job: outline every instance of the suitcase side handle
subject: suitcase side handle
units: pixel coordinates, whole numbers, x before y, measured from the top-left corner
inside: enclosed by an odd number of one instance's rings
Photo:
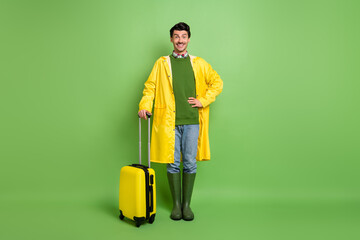
[[[154,181],[154,175],[150,174],[149,175],[149,213],[153,212],[154,210],[154,187],[153,189]]]
[[[154,200],[153,189],[153,185],[150,185],[149,188],[149,193],[150,197],[149,195],[150,200],[149,207],[149,211],[150,213],[153,212],[154,206]]]

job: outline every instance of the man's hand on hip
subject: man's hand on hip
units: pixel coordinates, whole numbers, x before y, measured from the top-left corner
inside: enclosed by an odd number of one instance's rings
[[[192,107],[199,107],[197,108],[203,107],[201,103],[198,99],[191,97],[188,98],[188,103],[192,105]]]
[[[138,112],[138,116],[143,119],[147,120],[147,118],[146,114],[149,114],[150,116],[153,114],[146,110],[141,110]]]

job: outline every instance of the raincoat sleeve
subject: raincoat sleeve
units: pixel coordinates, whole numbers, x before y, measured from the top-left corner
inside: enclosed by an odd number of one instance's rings
[[[204,61],[205,67],[205,80],[208,87],[206,91],[205,95],[197,99],[201,102],[201,103],[203,107],[206,107],[210,105],[210,103],[214,102],[215,101],[215,97],[221,93],[223,88],[223,82],[218,74],[215,70],[213,70],[210,64]]]
[[[154,65],[154,66],[147,80],[144,85],[145,85],[145,87],[143,91],[143,96],[139,104],[139,111],[142,110],[148,110],[146,111],[152,112],[153,102],[155,96],[156,84],[157,75],[158,69],[158,60]]]

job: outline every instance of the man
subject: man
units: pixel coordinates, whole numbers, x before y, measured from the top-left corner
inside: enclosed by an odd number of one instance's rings
[[[194,215],[190,207],[190,202],[197,169],[196,161],[210,160],[210,152],[208,135],[209,113],[209,104],[215,101],[215,97],[222,91],[223,83],[219,76],[206,61],[199,57],[188,55],[187,46],[190,41],[190,27],[182,21],[170,28],[170,39],[174,47],[173,53],[168,56],[161,57],[157,60],[145,85],[142,98],[139,104],[139,117],[146,119],[146,114],[150,115],[154,106],[154,114],[151,144],[151,162],[167,163],[167,174],[173,201],[173,208],[170,217],[174,220],[183,219],[189,221],[194,220]],[[181,184],[180,165],[181,155],[183,164],[183,197],[181,202]]]

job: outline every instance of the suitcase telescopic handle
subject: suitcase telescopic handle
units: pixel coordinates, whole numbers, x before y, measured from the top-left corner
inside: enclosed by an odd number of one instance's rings
[[[151,115],[147,113],[146,114],[148,118],[148,166],[150,169],[150,121]],[[141,119],[139,116],[139,164],[141,164]]]

